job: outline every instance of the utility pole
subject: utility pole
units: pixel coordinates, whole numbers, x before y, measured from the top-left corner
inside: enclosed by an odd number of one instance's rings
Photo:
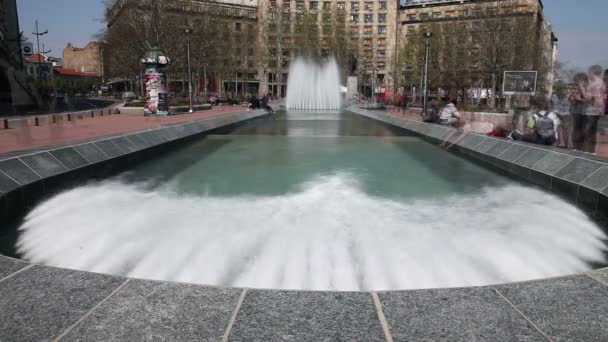
[[[188,78],[189,100],[189,113],[193,113],[194,112],[193,107],[193,92],[192,81],[191,60],[191,54],[190,49],[191,39],[191,35],[194,31],[188,27],[185,31],[185,32],[187,36],[187,52],[188,74]]]
[[[39,30],[38,21],[36,20],[35,22],[36,32],[31,33],[35,35],[36,35],[37,44],[38,58],[38,76],[42,78],[42,71],[41,54],[51,53],[51,50],[47,51],[41,51],[40,48],[40,36],[42,36],[48,34],[48,30],[43,31],[45,32],[40,32]]]
[[[379,70],[380,69],[376,67],[373,71],[372,86],[372,102],[375,106],[377,102],[376,99],[376,94],[375,90],[377,81],[377,75]]]
[[[430,39],[433,33],[429,32],[424,33],[425,43],[425,61],[424,66],[423,89],[423,115],[426,116],[428,107],[428,95],[427,97],[428,89],[428,69],[429,65],[430,47]]]
[[[207,79],[206,66],[206,55],[207,54],[203,53],[203,66],[204,84],[204,101],[207,101],[208,97]]]

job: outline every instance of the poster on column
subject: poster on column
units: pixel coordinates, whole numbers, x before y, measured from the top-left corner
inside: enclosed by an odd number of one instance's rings
[[[169,115],[168,86],[166,80],[166,75],[165,70],[156,66],[150,66],[145,70],[146,97],[146,102],[144,112],[147,115]]]

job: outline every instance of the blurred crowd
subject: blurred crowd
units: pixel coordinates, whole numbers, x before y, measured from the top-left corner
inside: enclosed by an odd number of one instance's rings
[[[497,127],[487,135],[504,137],[533,143],[558,146],[591,154],[596,154],[598,127],[601,118],[608,114],[608,70],[603,70],[601,66],[595,65],[590,67],[587,73],[579,73],[574,76],[574,80],[565,91],[556,91],[550,98],[540,97],[532,99],[531,104],[535,109],[526,122],[522,130],[514,129],[518,126],[514,123],[511,131],[504,127]]]

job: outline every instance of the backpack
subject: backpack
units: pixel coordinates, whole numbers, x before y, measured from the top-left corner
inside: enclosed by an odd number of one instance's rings
[[[423,116],[423,121],[426,122],[431,123],[435,123],[439,122],[439,118],[440,114],[439,108],[435,106],[433,106],[427,113],[427,114]]]
[[[548,115],[548,111],[543,114],[539,113],[535,125],[537,133],[544,139],[548,139],[556,135],[554,122]]]

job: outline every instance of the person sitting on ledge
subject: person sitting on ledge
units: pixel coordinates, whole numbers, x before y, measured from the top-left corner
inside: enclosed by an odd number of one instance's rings
[[[428,110],[426,114],[422,113],[423,119],[424,122],[431,123],[437,123],[439,122],[439,118],[440,110],[437,100],[429,98],[429,104],[430,108]]]
[[[460,123],[462,118],[456,107],[457,102],[458,101],[454,99],[449,102],[441,111],[439,115],[439,119],[438,123],[443,125],[447,125],[457,127]]]
[[[559,118],[556,113],[550,111],[545,109],[534,115],[529,124],[529,125],[533,130],[533,132],[528,134],[524,134],[516,130],[511,133],[510,138],[514,140],[522,141],[544,145],[552,145],[556,143],[557,139],[557,129],[560,124]]]

